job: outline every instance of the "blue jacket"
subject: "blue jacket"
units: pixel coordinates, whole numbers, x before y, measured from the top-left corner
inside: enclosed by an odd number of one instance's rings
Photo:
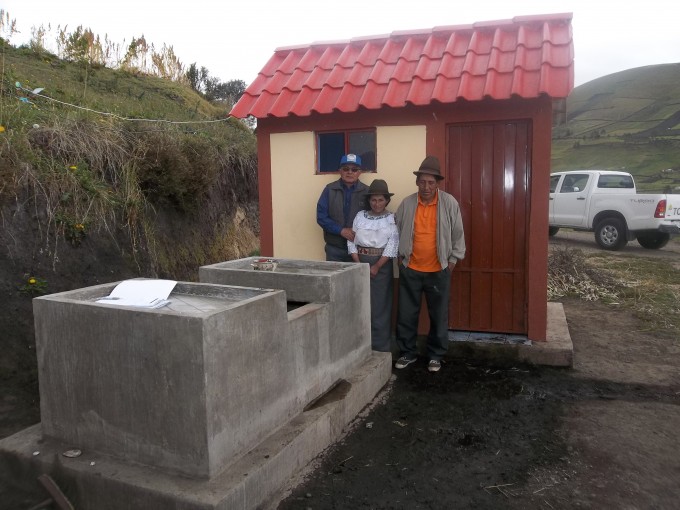
[[[347,241],[339,234],[343,228],[351,228],[354,218],[358,212],[366,208],[366,194],[368,187],[363,183],[358,181],[349,188],[344,185],[341,179],[328,184],[322,192],[317,204],[317,222],[323,229],[325,242],[340,248],[347,248]]]

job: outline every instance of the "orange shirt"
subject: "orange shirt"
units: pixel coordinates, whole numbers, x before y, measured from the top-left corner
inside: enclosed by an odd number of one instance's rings
[[[413,244],[412,253],[409,259],[408,267],[415,270],[423,272],[437,272],[442,270],[441,265],[438,257],[436,240],[437,236],[437,213],[438,191],[430,204],[424,204],[418,195],[418,204],[416,209],[414,221]]]

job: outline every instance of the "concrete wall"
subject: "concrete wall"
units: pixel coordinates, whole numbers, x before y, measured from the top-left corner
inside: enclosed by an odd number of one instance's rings
[[[270,136],[271,151],[272,207],[274,256],[278,258],[317,260],[325,260],[322,231],[316,222],[316,204],[320,194],[326,184],[338,179],[339,174],[315,175],[315,140],[313,131],[303,131],[290,133],[275,133]],[[403,198],[416,191],[414,172],[426,155],[426,130],[424,125],[411,126],[380,126],[376,127],[377,149],[377,173],[363,173],[361,180],[368,185],[376,178],[386,179],[391,192],[395,194],[388,209],[394,212]]]
[[[309,395],[316,396],[311,388],[319,388],[324,391],[347,374],[349,369],[366,358],[370,353],[370,279],[368,266],[364,264],[279,259],[276,271],[254,271],[250,264],[258,257],[253,257],[199,267],[199,277],[202,282],[216,284],[279,289],[285,291],[288,300],[316,305],[328,304],[323,317],[318,313],[313,317],[308,317],[310,305],[289,313],[288,342],[306,346],[300,354],[304,358],[305,374],[299,383]],[[300,329],[303,320],[307,333]],[[318,362],[311,363],[313,358],[318,357]],[[282,329],[278,337],[287,333]],[[305,335],[313,337],[305,339]]]

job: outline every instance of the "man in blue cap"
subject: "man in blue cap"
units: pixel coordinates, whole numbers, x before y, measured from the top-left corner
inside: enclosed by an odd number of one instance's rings
[[[354,241],[354,233],[352,229],[353,220],[357,213],[366,208],[366,195],[368,187],[359,180],[361,173],[361,157],[354,154],[346,154],[341,158],[339,170],[340,178],[325,187],[317,203],[317,223],[322,227],[324,235],[326,259],[328,261],[353,262],[348,252],[347,241]]]

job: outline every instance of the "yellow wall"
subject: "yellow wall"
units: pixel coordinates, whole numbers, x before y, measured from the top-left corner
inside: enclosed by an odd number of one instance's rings
[[[316,204],[325,185],[338,179],[339,175],[315,175],[315,149],[313,132],[273,133],[270,138],[271,158],[274,257],[309,260],[325,260],[322,230],[316,222]],[[376,127],[378,173],[364,173],[360,179],[368,185],[376,178],[384,179],[388,184],[390,192],[395,193],[388,209],[394,213],[403,198],[416,191],[414,172],[426,155],[426,130],[424,126]]]

